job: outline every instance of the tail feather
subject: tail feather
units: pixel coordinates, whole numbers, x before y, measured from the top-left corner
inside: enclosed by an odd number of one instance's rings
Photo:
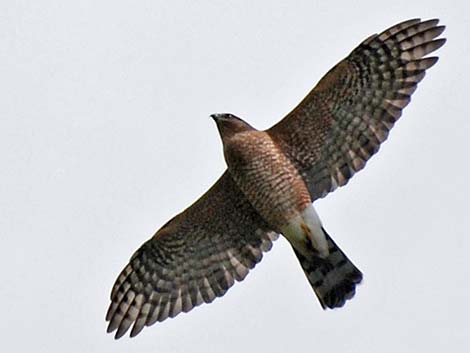
[[[323,230],[328,240],[329,256],[323,259],[319,257],[312,251],[312,256],[306,256],[302,254],[294,248],[294,250],[307,277],[311,285],[323,308],[323,309],[341,307],[350,299],[354,296],[356,285],[360,283],[362,279],[362,273],[346,256],[334,242],[324,229]]]

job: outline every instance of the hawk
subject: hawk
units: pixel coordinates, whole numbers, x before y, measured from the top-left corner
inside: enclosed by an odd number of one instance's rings
[[[188,311],[203,303],[209,303],[225,294],[236,281],[242,281],[272,246],[272,242],[281,234],[289,241],[323,309],[341,307],[354,296],[356,285],[362,281],[362,273],[346,256],[327,233],[312,203],[348,182],[379,149],[410,100],[412,94],[425,75],[425,71],[437,62],[438,57],[425,57],[445,44],[445,38],[438,38],[446,27],[438,25],[438,20],[411,19],[393,26],[379,34],[371,35],[326,74],[300,104],[282,120],[265,131],[257,130],[241,119],[231,114],[213,114],[222,142],[227,169],[215,184],[191,206],[170,220],[136,251],[117,279],[111,293],[111,303],[106,316],[109,332],[117,331],[114,338],[121,338],[132,325],[131,337],[137,335],[144,327]]]

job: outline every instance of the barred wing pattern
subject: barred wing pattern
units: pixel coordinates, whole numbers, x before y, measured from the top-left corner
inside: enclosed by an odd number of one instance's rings
[[[190,207],[175,217],[164,226],[133,255],[129,263],[118,277],[111,294],[111,303],[105,319],[109,321],[108,332],[117,331],[115,337],[119,338],[132,326],[131,337],[137,335],[144,327],[188,311],[204,302],[209,304],[217,297],[223,296],[235,281],[242,281],[248,273],[261,259],[264,252],[270,250],[273,241],[279,236],[271,231],[238,189],[229,174],[226,171],[216,184],[204,195]]]
[[[370,157],[375,154],[408,103],[412,94],[425,75],[425,70],[437,63],[438,57],[423,57],[439,48],[445,43],[445,39],[436,39],[444,30],[445,26],[438,26],[438,19],[423,21],[414,18],[394,26],[377,35],[372,35],[364,41],[347,57],[326,74],[304,100],[280,122],[268,130],[270,134],[297,167],[306,182],[313,201],[323,196],[339,187],[346,184],[352,175],[363,168]]]

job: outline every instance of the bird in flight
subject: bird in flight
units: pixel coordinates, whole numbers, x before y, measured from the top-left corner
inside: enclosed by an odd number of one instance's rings
[[[110,305],[106,317],[109,332],[117,331],[114,338],[121,338],[132,326],[130,337],[137,335],[144,327],[188,311],[203,303],[209,303],[225,294],[236,281],[242,281],[272,246],[272,242],[281,234],[289,241],[323,309],[341,307],[354,296],[356,285],[362,281],[362,273],[346,256],[327,233],[312,203],[348,182],[378,150],[410,101],[411,96],[425,75],[425,71],[436,63],[439,58],[426,56],[446,43],[444,38],[438,38],[444,30],[437,19],[428,20],[412,19],[393,26],[379,34],[371,35],[326,74],[306,97],[284,119],[265,131],[257,130],[241,119],[231,114],[212,114],[221,137],[227,169],[215,184],[192,205],[169,221],[135,252],[113,286]]]

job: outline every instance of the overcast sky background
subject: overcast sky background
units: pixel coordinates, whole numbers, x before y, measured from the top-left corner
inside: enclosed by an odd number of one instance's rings
[[[0,295],[2,351],[9,352],[322,352],[467,352],[470,334],[469,185],[470,117],[469,92],[470,24],[468,2],[416,1],[296,1],[35,1],[0,1],[0,235]],[[281,238],[244,282],[236,284],[221,300],[145,329],[138,337],[116,341],[107,333],[104,318],[114,280],[132,254],[160,226],[199,197],[223,172],[225,165],[216,126],[208,114],[232,111],[258,128],[267,128],[290,111],[328,70],[368,36],[410,17],[439,17],[447,27],[448,42],[438,53],[441,59],[424,80],[379,154],[344,188],[315,203],[326,229],[366,276],[355,297],[341,310],[323,312],[287,242]]]

